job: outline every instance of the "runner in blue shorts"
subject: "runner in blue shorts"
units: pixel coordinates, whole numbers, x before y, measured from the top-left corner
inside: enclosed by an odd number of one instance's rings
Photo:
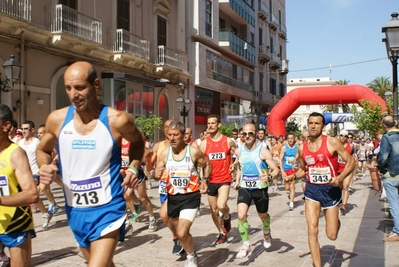
[[[0,160],[1,164],[0,173],[0,243],[9,248],[11,259],[11,266],[26,267],[30,266],[32,250],[32,246],[31,239],[35,237],[34,224],[30,204],[38,202],[38,193],[35,181],[33,177],[27,155],[23,149],[9,139],[8,132],[12,126],[13,117],[12,112],[8,106],[0,104],[0,125],[3,130],[0,133]]]
[[[309,115],[308,122],[309,137],[298,149],[298,154],[300,165],[299,170],[295,173],[284,178],[289,181],[306,176],[305,203],[305,212],[308,228],[309,242],[309,246],[313,261],[314,267],[321,267],[320,247],[318,239],[318,228],[321,209],[323,210],[326,223],[326,234],[329,239],[336,240],[339,231],[338,206],[341,199],[341,189],[343,181],[352,171],[355,166],[354,160],[346,150],[338,139],[321,134],[325,124],[323,115],[315,112]],[[342,172],[338,175],[338,155],[346,162],[346,166]]]
[[[59,168],[51,163],[51,153],[55,146],[58,152],[60,169],[63,179],[63,189],[66,200],[65,209],[70,227],[90,267],[105,267],[114,266],[112,259],[118,242],[124,240],[124,225],[126,214],[126,204],[123,197],[124,187],[135,188],[138,184],[138,171],[144,152],[144,140],[141,133],[136,127],[131,115],[123,111],[119,111],[99,103],[97,96],[101,83],[93,66],[87,62],[76,62],[69,66],[64,75],[64,80],[67,96],[71,102],[70,106],[52,112],[48,117],[46,123],[46,131],[37,149],[37,161],[40,167],[40,179],[43,184],[51,184]],[[130,142],[129,156],[131,161],[126,172],[124,179],[120,173],[121,165],[121,155],[122,137]]]

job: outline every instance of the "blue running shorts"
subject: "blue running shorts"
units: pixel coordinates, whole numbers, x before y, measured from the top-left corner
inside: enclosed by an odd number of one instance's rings
[[[68,219],[68,223],[74,235],[76,240],[80,247],[88,248],[90,247],[90,243],[111,232],[120,229],[120,234],[119,241],[124,242],[125,232],[126,204],[122,198],[123,201],[115,201],[99,207],[87,208],[72,208],[66,205],[65,209]]]
[[[25,232],[20,232],[5,234],[0,234],[0,242],[4,244],[4,246],[11,248],[20,246],[21,245],[25,242],[28,237],[28,234],[30,234],[32,239],[33,238],[36,237],[36,234],[34,230],[29,230]]]
[[[320,202],[322,209],[324,209],[331,208],[336,206],[340,203],[342,196],[342,192],[340,188],[339,187],[335,187],[329,184],[318,185],[307,182],[306,187],[304,194],[306,199],[316,202]]]

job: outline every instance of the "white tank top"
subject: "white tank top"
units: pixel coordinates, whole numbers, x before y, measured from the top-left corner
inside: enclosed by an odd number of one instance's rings
[[[103,205],[108,203],[117,196],[121,197],[123,193],[123,187],[121,187],[122,178],[119,172],[121,167],[121,148],[117,146],[109,129],[108,120],[108,108],[103,105],[97,124],[92,132],[87,135],[81,135],[76,132],[73,121],[74,111],[74,107],[70,106],[65,120],[59,134],[57,148],[59,156],[60,169],[62,174],[67,205],[76,208],[88,208]]]
[[[38,138],[34,137],[33,136],[33,140],[27,145],[25,145],[25,138],[20,140],[18,144],[18,145],[26,151],[31,169],[33,175],[37,175],[39,172],[39,168],[37,164],[36,157],[36,151],[38,144],[40,140]]]

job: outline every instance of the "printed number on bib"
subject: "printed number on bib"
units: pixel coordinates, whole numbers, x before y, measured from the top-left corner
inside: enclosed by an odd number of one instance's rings
[[[323,168],[310,168],[309,170],[310,182],[314,184],[328,184],[331,178],[330,169],[329,167],[325,167]]]
[[[8,183],[8,179],[7,176],[3,176],[5,175],[1,176],[0,177],[0,196],[9,196],[10,194]]]
[[[85,206],[94,205],[99,203],[99,198],[98,200],[97,192],[93,191],[93,192],[78,194],[80,193],[74,193],[74,200],[76,204],[77,205],[81,205]]]
[[[121,166],[122,168],[126,168],[128,167],[130,163],[129,161],[129,157],[127,156],[123,156],[120,158],[122,158],[121,162]]]
[[[209,159],[212,160],[221,160],[226,158],[225,153],[226,152],[219,152],[217,153],[210,153],[209,155]]]
[[[291,157],[287,157],[286,160],[286,165],[293,165],[294,161],[295,158]]]
[[[240,187],[247,188],[260,188],[261,186],[260,175],[243,175],[242,178],[242,180],[240,184]]]
[[[96,177],[78,181],[71,181],[70,188],[73,194],[73,204],[72,202],[73,207],[92,207],[100,205],[107,203],[111,200],[111,196],[107,196],[100,176]]]
[[[167,193],[166,188],[166,181],[164,180],[160,180],[159,183],[159,194],[164,195],[168,194]]]
[[[171,177],[171,182],[174,188],[176,188],[178,190],[185,189],[188,185],[190,178],[191,177]]]

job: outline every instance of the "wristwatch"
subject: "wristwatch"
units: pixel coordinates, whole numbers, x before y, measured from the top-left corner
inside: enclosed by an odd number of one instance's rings
[[[209,180],[209,178],[207,177],[203,177],[202,179],[204,182],[204,179],[207,183]]]

